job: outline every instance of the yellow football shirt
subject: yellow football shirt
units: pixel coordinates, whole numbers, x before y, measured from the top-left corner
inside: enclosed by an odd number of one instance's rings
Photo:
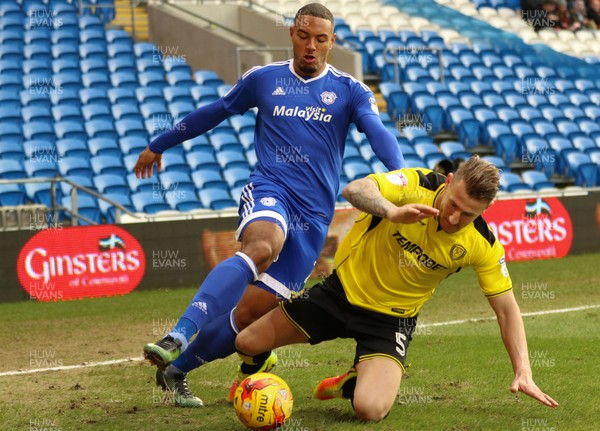
[[[439,226],[437,218],[427,218],[420,222],[409,224],[399,224],[362,212],[350,231],[340,244],[334,259],[336,270],[350,303],[374,311],[398,317],[411,317],[416,315],[421,307],[433,294],[440,282],[463,267],[472,266],[477,274],[481,290],[488,297],[500,295],[512,289],[512,283],[506,267],[503,246],[495,237],[482,217],[478,217],[474,222],[454,234],[445,233]],[[410,168],[391,172],[369,175],[377,184],[383,196],[398,206],[410,203],[420,203],[434,207],[437,199],[445,186],[445,177],[428,169]]]

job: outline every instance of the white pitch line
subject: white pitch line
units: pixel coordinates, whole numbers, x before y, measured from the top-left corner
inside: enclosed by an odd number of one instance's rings
[[[50,368],[42,368],[27,370],[20,370],[0,372],[0,377],[22,375],[53,371],[62,371],[66,370],[105,366],[129,362],[138,362],[144,360],[143,356],[142,357],[129,358],[97,362],[92,362],[73,365],[52,367]],[[592,309],[600,308],[600,304],[595,305],[590,305],[568,308],[521,313],[523,317],[563,313],[581,311]],[[484,317],[480,318],[474,318],[432,323],[418,325],[421,327],[429,327],[446,326],[467,323],[473,323],[477,322],[495,320],[497,317]]]
[[[128,362],[137,362],[145,359],[142,357],[137,357],[135,358],[129,358],[113,360],[98,362],[88,362],[80,364],[74,365],[60,366],[47,368],[43,368],[27,370],[19,370],[4,372],[0,372],[0,377],[9,376],[38,373],[42,372],[55,371],[61,371],[65,370],[85,368],[90,367],[95,367],[118,364]]]

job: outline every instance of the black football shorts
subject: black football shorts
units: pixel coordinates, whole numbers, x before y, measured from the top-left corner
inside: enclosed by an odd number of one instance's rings
[[[341,283],[334,271],[327,279],[313,287],[299,293],[297,297],[285,302],[280,303],[281,310],[289,321],[308,338],[310,344],[317,344],[323,341],[339,338],[353,338],[357,342],[354,363],[377,357],[386,357],[395,361],[404,369],[406,353],[417,323],[417,317],[405,318],[400,318],[369,310],[350,304],[347,299]]]

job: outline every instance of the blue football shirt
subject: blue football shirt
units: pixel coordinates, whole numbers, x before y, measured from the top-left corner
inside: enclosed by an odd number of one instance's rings
[[[272,182],[285,190],[298,206],[311,214],[323,217],[329,223],[332,217],[339,186],[339,179],[346,138],[350,123],[366,115],[379,115],[374,95],[367,86],[346,73],[340,71],[328,64],[319,76],[305,79],[294,72],[292,59],[253,68],[244,74],[237,83],[223,98],[225,109],[231,114],[241,114],[252,108],[258,108],[254,142],[258,163],[249,181],[258,176]]]

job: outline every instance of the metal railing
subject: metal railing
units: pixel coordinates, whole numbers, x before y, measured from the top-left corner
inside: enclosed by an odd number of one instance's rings
[[[142,219],[139,215],[129,210],[121,204],[100,194],[93,190],[62,177],[55,177],[53,178],[38,178],[16,179],[0,179],[0,185],[13,184],[44,183],[50,183],[50,208],[47,209],[51,213],[50,220],[57,222],[59,218],[59,212],[63,211],[71,216],[71,226],[78,226],[80,219],[90,224],[95,225],[99,223],[83,215],[78,213],[78,192],[83,192],[107,203],[115,208],[114,223],[119,225],[121,216],[124,213],[135,218]],[[57,199],[57,185],[63,182],[70,185],[71,209],[60,204]]]

